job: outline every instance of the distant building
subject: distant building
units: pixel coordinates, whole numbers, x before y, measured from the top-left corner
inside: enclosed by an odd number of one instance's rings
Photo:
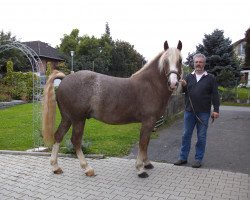
[[[64,60],[58,51],[58,50],[52,47],[48,44],[44,42],[38,41],[29,41],[27,42],[23,42],[23,43],[35,51],[39,57],[42,62],[39,66],[40,70],[40,74],[42,75],[46,73],[46,66],[48,62],[50,62],[52,66],[53,69],[55,69],[58,64]]]
[[[245,58],[245,49],[246,41],[244,37],[243,39],[241,39],[232,44],[232,45],[237,56],[244,62]],[[246,82],[246,86],[249,87],[250,87],[250,66],[243,66],[242,69],[241,73],[243,74],[241,81]]]

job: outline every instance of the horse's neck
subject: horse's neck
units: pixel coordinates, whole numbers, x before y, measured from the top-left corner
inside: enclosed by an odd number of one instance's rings
[[[150,84],[153,88],[164,96],[169,95],[167,94],[172,93],[168,90],[167,83],[167,78],[162,70],[162,72],[161,73],[158,66],[158,62],[156,59],[156,61],[151,63],[151,65],[146,68],[139,73],[135,74],[131,77],[132,79],[135,78],[139,81],[137,82],[142,82],[142,83],[146,81],[150,83]]]

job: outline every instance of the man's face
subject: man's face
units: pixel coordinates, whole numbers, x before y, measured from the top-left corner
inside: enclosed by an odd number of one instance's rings
[[[204,72],[205,62],[203,58],[201,57],[196,57],[194,61],[194,68],[197,73],[203,73]]]

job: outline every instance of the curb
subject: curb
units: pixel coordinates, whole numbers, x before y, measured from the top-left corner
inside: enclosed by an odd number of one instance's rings
[[[0,150],[0,154],[18,155],[22,155],[37,156],[49,156],[47,157],[51,156],[51,153],[47,152],[34,152],[18,151],[4,150]],[[86,154],[85,156],[86,158],[99,159],[103,159],[105,158],[104,155],[100,154],[101,155],[97,154]],[[77,158],[78,157],[74,154],[65,154],[59,153],[58,156],[61,157]]]

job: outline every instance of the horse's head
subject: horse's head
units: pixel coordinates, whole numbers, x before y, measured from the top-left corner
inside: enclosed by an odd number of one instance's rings
[[[181,55],[182,43],[180,40],[177,46],[177,48],[169,48],[168,43],[169,42],[165,41],[164,46],[164,51],[159,61],[159,67],[161,71],[163,71],[167,79],[168,85],[169,90],[172,91],[176,89],[177,89],[180,78],[181,80],[182,70],[182,59]]]

